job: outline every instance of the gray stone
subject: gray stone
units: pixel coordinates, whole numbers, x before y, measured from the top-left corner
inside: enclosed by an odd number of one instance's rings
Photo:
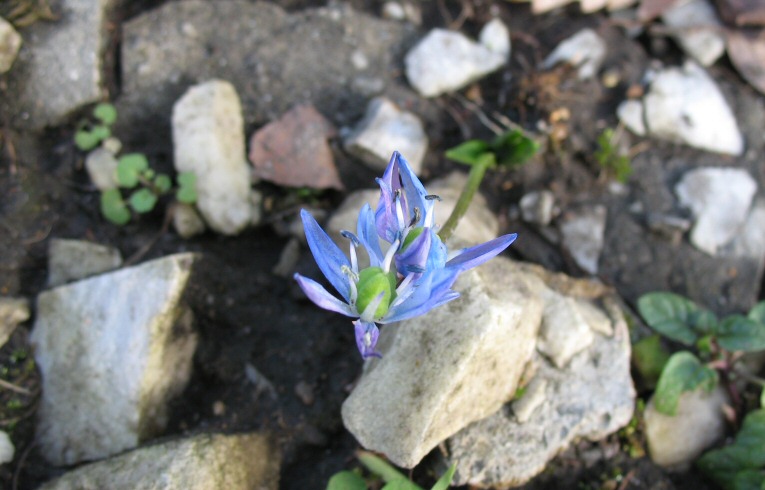
[[[272,271],[275,275],[286,278],[292,277],[300,257],[300,241],[296,238],[292,237],[287,243],[281,253],[278,261]]]
[[[250,175],[245,153],[244,123],[239,98],[233,85],[224,81],[214,80],[191,87],[174,106],[172,117],[175,168],[180,172],[192,172],[196,175],[197,199],[196,205],[206,222],[214,231],[229,235],[237,234],[250,224],[252,217],[250,198]]]
[[[184,439],[176,440],[141,448],[113,458],[80,467],[42,486],[40,490],[83,490],[108,488],[114,490],[129,490],[141,488],[163,490],[209,490],[214,489],[247,490],[278,490],[280,457],[279,451],[268,436],[260,434],[201,434]]]
[[[530,192],[524,195],[521,199],[519,203],[523,220],[527,222],[543,226],[548,226],[553,217],[555,199],[554,194],[550,191],[545,190]]]
[[[53,287],[119,268],[122,264],[122,258],[120,252],[115,248],[82,240],[64,239],[55,238],[50,240],[48,251],[48,286]]]
[[[64,123],[69,115],[83,106],[100,100],[105,96],[102,58],[110,35],[106,28],[107,13],[114,0],[62,0],[56,9],[59,19],[55,22],[38,22],[24,30],[24,43],[19,53],[13,70],[9,72],[8,89],[2,100],[2,112],[10,115],[12,124],[25,129],[40,129],[44,127]]]
[[[726,42],[722,24],[718,19],[714,6],[707,0],[681,0],[663,12],[661,17],[664,24],[679,31],[673,36],[685,52],[703,66],[710,66],[724,54]]]
[[[382,12],[383,17],[400,21],[408,21],[415,25],[420,25],[422,22],[422,14],[420,5],[416,2],[406,1],[401,2],[397,1],[386,1],[382,8]]]
[[[686,469],[706,449],[724,437],[726,426],[723,407],[728,401],[723,389],[718,387],[710,393],[700,389],[683,393],[679,400],[676,414],[672,416],[661,413],[656,410],[653,398],[649,401],[644,412],[645,433],[651,458],[658,465],[680,470]]]
[[[554,366],[560,369],[565,367],[575,355],[589,347],[594,340],[594,332],[579,310],[576,300],[572,298],[567,298],[554,291],[548,291],[544,299],[544,311],[542,324],[539,331],[539,337],[537,345],[537,350],[551,360]],[[560,327],[567,323],[566,329]]]
[[[486,45],[473,42],[461,33],[444,29],[434,29],[405,56],[406,75],[409,82],[422,96],[431,97],[461,89],[476,80],[499,69],[507,62],[510,53],[509,30],[496,19],[483,28],[490,29],[490,33],[485,36],[492,44]],[[504,43],[497,40],[502,34],[502,28],[508,41]]]
[[[194,206],[188,204],[177,202],[173,208],[173,214],[172,218],[173,226],[176,231],[181,238],[188,239],[199,234],[203,233],[206,229],[205,223]]]
[[[117,174],[118,161],[114,153],[103,147],[99,147],[88,153],[85,162],[85,166],[91,181],[101,191],[118,188]]]
[[[696,219],[691,234],[691,242],[699,249],[714,256],[718,250],[740,235],[748,216],[750,206],[758,185],[746,170],[731,168],[699,168],[687,172],[675,188],[680,204],[691,209]]]
[[[635,394],[630,373],[630,344],[628,328],[620,311],[601,313],[608,314],[612,321],[613,333],[611,337],[597,333],[591,346],[573,357],[565,369],[559,370],[541,356],[534,357],[527,371],[534,373],[529,389],[525,395],[492,415],[469,426],[447,440],[448,464],[455,463],[458,467],[452,484],[502,488],[521,485],[543,470],[548,461],[578,438],[598,440],[626,425],[632,417]],[[613,292],[595,282],[572,279],[562,275],[549,273],[538,267],[520,264],[523,270],[544,280],[548,287],[560,295],[580,301],[600,301],[615,296]],[[556,326],[564,332],[568,330],[569,324],[564,320]],[[534,398],[531,402],[523,399],[530,394]],[[534,389],[534,383],[540,383],[541,387]],[[527,409],[530,402],[534,409]],[[555,295],[548,295],[554,301]]]
[[[578,68],[578,78],[581,80],[593,78],[597,73],[606,55],[607,51],[605,41],[593,30],[588,28],[581,31],[560,43],[548,56],[544,61],[542,67],[548,69],[561,62],[564,62]]]
[[[0,431],[0,464],[4,464],[13,461],[14,456],[15,452],[15,448],[8,434],[4,431]]]
[[[12,25],[0,16],[0,74],[8,72],[13,64],[15,60],[22,43],[21,35],[16,31]]]
[[[0,348],[6,343],[19,324],[27,321],[30,317],[29,302],[24,298],[0,297]]]
[[[190,377],[197,337],[193,330],[193,315],[183,299],[196,257],[192,254],[178,254],[51,289],[38,295],[36,322],[30,338],[42,379],[42,396],[38,413],[36,443],[43,456],[53,465],[67,465],[108,456],[132,448],[163,430],[167,421],[167,402],[182,392]]]
[[[638,136],[642,136],[646,135],[647,131],[646,125],[644,119],[644,109],[642,101],[636,100],[626,100],[619,105],[617,109],[617,115],[620,121],[629,129]]]
[[[424,131],[422,123],[415,114],[400,109],[389,100],[383,97],[377,97],[370,102],[364,117],[353,131],[345,140],[344,144],[347,151],[360,159],[374,170],[384,171],[394,150],[398,150],[406,159],[415,173],[419,175],[422,169],[422,164],[428,145],[428,138]]]
[[[497,257],[489,264],[463,274],[454,287],[463,296],[414,320],[383,326],[378,347],[384,357],[367,362],[361,379],[342,407],[343,423],[363,447],[380,452],[397,465],[412,468],[439,443],[472,422],[495,413],[515,392],[526,362],[532,354],[542,314],[542,302],[539,294],[544,285],[540,280],[523,273],[508,259]]]
[[[765,199],[756,196],[745,221],[740,231],[727,246],[721,250],[721,255],[748,258],[757,261],[760,275],[765,261]]]
[[[603,245],[607,214],[606,208],[602,204],[569,212],[565,215],[560,227],[563,238],[563,242],[577,265],[590,274],[596,274],[598,270],[598,262]]]

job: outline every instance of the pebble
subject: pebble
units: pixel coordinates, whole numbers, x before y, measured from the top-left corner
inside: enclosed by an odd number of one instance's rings
[[[15,29],[11,23],[0,17],[0,74],[8,72],[15,61],[22,43],[22,37]]]
[[[584,80],[592,78],[596,76],[605,57],[607,52],[605,41],[592,29],[587,28],[580,31],[574,35],[560,43],[548,56],[544,61],[542,65],[543,69],[549,69],[561,62],[565,62],[577,68],[577,72],[579,80]]]
[[[563,242],[577,265],[590,274],[597,274],[600,254],[603,247],[607,213],[606,208],[601,205],[595,205],[566,213],[560,226],[560,230],[563,236]]]

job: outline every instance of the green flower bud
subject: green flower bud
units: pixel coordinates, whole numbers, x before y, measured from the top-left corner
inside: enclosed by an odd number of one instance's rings
[[[363,313],[370,304],[382,293],[384,293],[383,298],[374,313],[373,318],[378,319],[382,317],[387,313],[389,306],[395,295],[396,279],[394,270],[386,274],[381,267],[369,267],[360,271],[357,286],[357,296],[356,305],[359,313]]]
[[[401,247],[401,251],[403,251],[415,240],[422,234],[425,229],[424,227],[417,227],[410,230],[406,236]]]

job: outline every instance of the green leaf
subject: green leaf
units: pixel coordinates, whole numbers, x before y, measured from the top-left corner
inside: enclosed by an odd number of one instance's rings
[[[127,188],[133,188],[138,184],[140,174],[148,168],[148,161],[144,155],[139,153],[134,153],[130,154],[126,154],[119,159],[117,170],[117,178],[120,186]]]
[[[759,322],[740,315],[732,315],[722,320],[715,330],[716,337],[720,346],[729,351],[734,351],[753,352],[765,349],[765,326]]]
[[[130,197],[129,202],[134,211],[138,213],[145,213],[151,211],[154,207],[157,201],[157,195],[147,188],[143,188],[134,192]]]
[[[97,125],[92,127],[92,134],[98,138],[99,142],[111,136],[111,132],[107,126],[101,125]]]
[[[325,490],[367,490],[367,485],[363,478],[354,472],[348,471],[342,471],[337,473],[331,477]]]
[[[100,203],[101,211],[104,217],[111,222],[117,225],[126,225],[130,220],[131,216],[130,212],[127,208],[118,189],[109,189],[101,192]]]
[[[515,129],[498,136],[492,143],[491,146],[496,155],[497,163],[501,166],[505,166],[509,167],[522,165],[532,158],[539,150],[539,144],[519,129]]]
[[[671,356],[660,376],[654,396],[654,401],[657,411],[669,415],[675,415],[679,399],[683,392],[692,391],[700,388],[709,392],[717,385],[718,375],[716,371],[702,364],[694,355],[687,351],[680,351]]]
[[[113,104],[107,103],[99,103],[94,107],[93,112],[93,116],[107,126],[112,124],[116,121],[117,115],[116,109]]]
[[[659,378],[663,369],[670,357],[669,351],[662,345],[660,336],[655,334],[644,338],[633,345],[632,352],[632,359],[636,368],[647,385],[654,386]]]
[[[751,470],[745,470],[737,473],[734,479],[733,484],[734,490],[761,490],[765,482],[765,474],[763,471]]]
[[[388,483],[382,487],[382,490],[422,490],[422,488],[407,479],[398,479],[400,480],[395,480]]]
[[[450,149],[445,152],[445,157],[456,162],[471,165],[477,164],[485,158],[487,153],[490,153],[490,147],[488,143],[482,140],[475,139],[467,141],[455,147]]]
[[[694,344],[697,339],[697,333],[706,334],[711,323],[716,322],[714,315],[708,311],[700,309],[695,303],[681,296],[671,293],[655,292],[642,295],[638,301],[638,310],[643,318],[653,329],[669,338],[689,346]]]
[[[765,387],[764,386],[761,392],[760,401],[761,408],[765,408]]]
[[[169,191],[172,186],[171,178],[165,174],[157,174],[154,180],[154,185],[159,193],[163,194]]]
[[[747,317],[762,324],[765,325],[765,301],[761,301],[754,306],[749,313]]]
[[[98,145],[100,141],[96,135],[93,132],[83,129],[76,131],[74,138],[75,145],[82,151],[88,151],[94,148]]]
[[[456,471],[456,464],[452,464],[436,483],[434,485],[430,490],[448,490],[449,486]]]
[[[197,201],[196,180],[196,175],[191,172],[182,172],[177,175],[176,179],[179,186],[178,190],[176,192],[176,199],[180,202],[187,204],[193,204]]]
[[[388,463],[372,453],[365,451],[359,451],[357,457],[362,464],[373,473],[379,476],[386,482],[391,482],[402,479],[407,480],[406,476],[401,473]]]

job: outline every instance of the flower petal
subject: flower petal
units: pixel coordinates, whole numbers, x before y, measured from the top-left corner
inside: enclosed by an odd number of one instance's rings
[[[421,182],[411,168],[406,160],[396,151],[393,155],[392,160],[395,160],[395,165],[397,166],[401,181],[401,186],[404,190],[406,197],[406,203],[408,210],[409,218],[415,216],[415,208],[419,209],[419,214],[420,218],[417,224],[421,226],[429,208],[434,204],[425,199],[427,192]]]
[[[395,255],[396,268],[398,272],[404,275],[411,273],[425,273],[427,263],[431,249],[431,239],[432,235],[431,230],[426,229],[409,244],[404,251]]]
[[[375,219],[375,215],[368,203],[362,208],[360,212],[357,224],[357,232],[358,236],[368,253],[370,260],[370,265],[374,267],[379,267],[383,258],[383,254],[380,246]]]
[[[358,317],[356,309],[334,297],[320,284],[313,280],[296,273],[293,277],[309,299],[318,306],[324,309],[342,314],[351,317]]]
[[[351,265],[348,259],[321,227],[317,223],[310,213],[303,209],[301,212],[301,217],[304,227],[306,238],[310,249],[320,269],[325,276],[342,297],[348,302],[350,290],[347,276],[343,271],[343,266],[350,268]]]
[[[409,298],[397,305],[391,307],[387,314],[377,322],[385,324],[416,317],[446,302],[456,298],[458,294],[450,289],[461,271],[457,269],[440,269],[427,271],[414,286],[415,290]]]
[[[376,357],[380,358],[383,356],[374,350],[379,337],[379,329],[374,323],[358,320],[353,322],[355,329],[355,334],[357,346],[363,358]]]
[[[375,217],[377,232],[379,236],[390,243],[396,239],[399,231],[399,225],[396,213],[395,202],[395,193],[391,188],[389,183],[379,178],[375,180],[380,185],[381,191],[380,197],[377,208],[375,212]]]
[[[456,268],[462,271],[467,270],[482,264],[500,253],[504,250],[517,238],[517,234],[508,234],[479,245],[465,249],[458,255],[454,257],[446,263],[446,268]]]

